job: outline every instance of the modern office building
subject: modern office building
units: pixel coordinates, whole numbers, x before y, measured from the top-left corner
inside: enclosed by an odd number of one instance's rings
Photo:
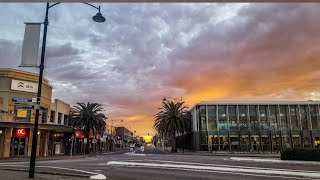
[[[279,151],[285,148],[293,147],[320,148],[320,120],[319,101],[299,101],[249,102],[227,102],[205,101],[197,104],[191,109],[192,117],[192,126],[193,132],[192,141],[195,150],[206,151],[255,151],[259,152],[268,151],[270,152]]]
[[[11,69],[4,69],[0,68],[0,157],[30,156],[31,152],[33,130],[35,118],[35,109],[22,109],[18,107],[21,104],[34,105],[34,102],[17,102],[17,99],[33,98],[37,97],[38,75],[33,73]],[[60,100],[56,99],[52,102],[52,88],[47,79],[43,79],[42,95],[40,101],[40,110],[37,155],[44,156],[59,154],[69,154],[71,146],[70,140],[74,130],[73,128],[67,125],[70,111],[70,105]]]

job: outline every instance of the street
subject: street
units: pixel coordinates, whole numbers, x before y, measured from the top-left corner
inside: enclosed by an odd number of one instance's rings
[[[90,157],[74,159],[69,159],[42,161],[37,161],[36,166],[36,172],[48,172],[60,174],[64,174],[79,175],[83,177],[89,177],[95,175],[102,175],[110,179],[118,179],[116,180],[127,179],[148,180],[151,178],[155,180],[159,179],[220,179],[224,180],[235,179],[293,179],[316,179],[320,177],[319,168],[320,170],[320,162],[314,162],[285,162],[275,159],[244,158],[224,156],[211,156],[189,155],[165,153],[157,148],[145,147],[144,154],[137,148],[134,152],[130,152],[129,149],[120,150],[114,153],[107,153],[99,155],[96,157]],[[28,169],[29,162],[1,162],[0,169]]]

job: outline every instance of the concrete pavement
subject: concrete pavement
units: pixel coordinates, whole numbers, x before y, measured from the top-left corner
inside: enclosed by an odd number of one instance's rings
[[[188,155],[182,155],[178,153],[166,153],[156,148],[146,147],[144,152],[141,152],[140,149],[135,149],[135,153],[129,152],[128,147],[112,154],[102,154],[95,157],[87,157],[75,159],[68,159],[44,161],[38,161],[36,165],[36,171],[45,171],[77,175],[80,177],[88,177],[93,174],[101,174],[107,177],[107,179],[137,179],[141,180],[160,179],[237,179],[306,179],[310,179],[311,175],[314,177],[320,176],[319,172],[320,165],[316,164],[298,164],[282,162],[280,163],[275,163],[268,158],[260,157],[253,161],[249,159],[240,160],[236,158],[238,156],[210,156]],[[13,168],[28,169],[28,162],[8,162],[0,163],[0,168]],[[282,174],[278,172],[293,172],[292,174],[284,173]],[[120,162],[120,164],[113,163]],[[0,180],[2,178],[0,173]],[[263,173],[264,171],[269,173]]]

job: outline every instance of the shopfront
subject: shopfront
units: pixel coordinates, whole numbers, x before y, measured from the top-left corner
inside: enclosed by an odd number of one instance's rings
[[[25,156],[27,155],[29,134],[30,134],[30,129],[24,128],[13,128],[11,140],[10,152],[10,156]]]

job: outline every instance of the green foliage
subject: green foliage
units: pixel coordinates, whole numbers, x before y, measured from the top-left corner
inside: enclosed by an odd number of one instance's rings
[[[310,149],[304,148],[306,149],[298,148],[288,148],[290,149],[285,149],[281,154],[281,159],[284,160],[295,160],[312,161],[320,161],[320,149]]]
[[[188,106],[184,106],[184,102],[163,101],[161,111],[156,114],[155,117],[155,123],[154,125],[159,134],[172,138],[173,144],[173,151],[176,151],[176,148],[175,133],[183,133],[190,132],[191,130],[191,114],[190,112],[186,110]]]
[[[106,117],[102,112],[103,109],[101,105],[97,103],[92,103],[88,102],[87,104],[83,103],[77,103],[77,106],[75,106],[78,112],[75,112],[71,115],[70,120],[70,125],[76,128],[83,129],[85,133],[85,137],[89,140],[89,133],[91,132],[95,135],[100,133],[101,135],[105,131],[106,125]],[[89,153],[89,143],[87,143],[85,153]]]

